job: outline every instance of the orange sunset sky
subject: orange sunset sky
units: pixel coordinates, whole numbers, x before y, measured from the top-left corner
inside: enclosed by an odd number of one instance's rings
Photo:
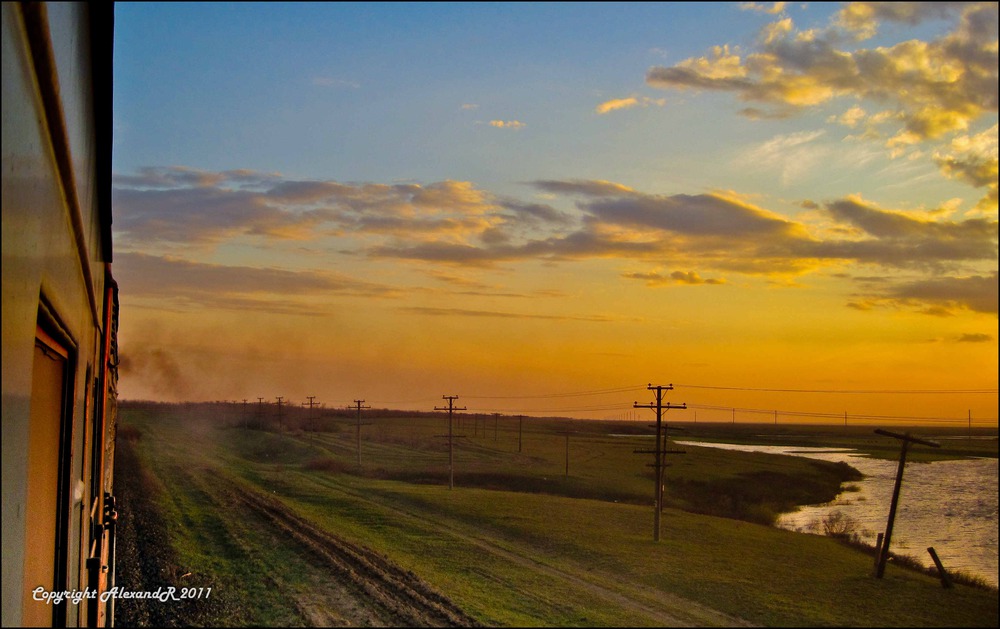
[[[429,410],[451,394],[471,411],[598,418],[652,418],[631,405],[653,401],[646,384],[675,385],[665,399],[690,406],[669,417],[691,421],[803,421],[842,422],[844,413],[870,423],[997,424],[998,337],[997,110],[997,3],[732,3],[118,3],[115,30],[114,273],[121,287],[121,398],[163,401],[315,399],[332,408],[363,398],[372,407]]]

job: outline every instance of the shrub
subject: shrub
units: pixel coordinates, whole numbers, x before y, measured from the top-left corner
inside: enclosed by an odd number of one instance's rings
[[[831,537],[843,539],[853,539],[859,536],[858,521],[838,510],[830,513],[822,520],[822,527],[825,535]]]

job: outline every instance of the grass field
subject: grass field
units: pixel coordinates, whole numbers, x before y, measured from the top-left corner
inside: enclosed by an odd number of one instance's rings
[[[660,542],[653,542],[653,455],[634,453],[652,448],[648,423],[455,417],[453,466],[449,466],[448,419],[440,416],[365,417],[358,466],[357,428],[349,417],[257,428],[230,405],[123,405],[120,446],[135,455],[132,469],[116,472],[133,484],[133,500],[147,501],[170,549],[143,547],[141,530],[136,554],[161,553],[157,570],[146,570],[145,586],[196,584],[213,586],[212,599],[182,612],[203,625],[401,624],[399,618],[361,609],[373,595],[365,583],[347,583],[345,575],[358,570],[327,562],[337,543],[374,553],[369,561],[410,576],[466,615],[410,621],[415,624],[476,624],[494,626],[997,626],[997,591],[961,585],[946,590],[931,576],[890,564],[883,580],[871,578],[872,557],[832,538],[788,532],[769,525],[780,511],[831,499],[854,472],[851,468],[793,457],[686,447],[684,454],[668,455]],[[764,440],[768,443],[857,447],[888,458],[898,457],[898,446],[862,427],[761,427],[700,424],[684,426],[683,439]],[[957,441],[933,456],[997,456],[996,439]],[[155,613],[134,614],[125,606],[125,618],[140,624]]]

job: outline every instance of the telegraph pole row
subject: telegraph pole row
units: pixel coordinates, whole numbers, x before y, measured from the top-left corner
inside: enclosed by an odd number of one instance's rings
[[[455,396],[442,396],[442,399],[448,400],[448,407],[434,407],[434,410],[447,410],[449,419],[449,430],[448,434],[449,452],[449,489],[453,489],[454,485],[453,431],[452,424],[454,410],[466,410],[466,407],[455,408],[453,403],[459,396]]]
[[[664,410],[675,409],[687,409],[686,404],[674,405],[663,402],[663,391],[674,389],[672,385],[662,386],[656,386],[649,384],[646,389],[655,391],[656,400],[655,404],[640,405],[638,402],[634,402],[634,408],[648,408],[656,410],[656,438],[655,449],[651,451],[645,450],[637,450],[633,453],[655,453],[654,472],[656,484],[654,494],[654,541],[659,541],[660,535],[660,520],[663,498],[663,462],[662,458],[663,454],[683,453],[683,451],[669,451],[664,448],[665,444],[662,438],[663,429],[662,422],[662,414]]]

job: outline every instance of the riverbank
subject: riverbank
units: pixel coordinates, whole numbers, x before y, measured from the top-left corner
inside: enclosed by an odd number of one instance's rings
[[[891,548],[897,559],[936,574],[936,566],[926,549],[933,546],[944,559],[946,571],[963,573],[961,578],[970,583],[982,582],[993,588],[997,587],[998,509],[997,493],[998,475],[997,458],[980,456],[968,458],[945,458],[929,461],[908,463],[901,488],[902,497]],[[815,460],[848,465],[862,473],[864,478],[846,483],[834,501],[806,505],[782,514],[775,524],[791,530],[822,534],[830,529],[829,522],[836,518],[835,532],[867,546],[877,544],[877,532],[884,531],[899,462],[871,457],[854,449],[742,443],[700,442],[678,441],[679,445],[697,446],[777,454],[789,454]]]

